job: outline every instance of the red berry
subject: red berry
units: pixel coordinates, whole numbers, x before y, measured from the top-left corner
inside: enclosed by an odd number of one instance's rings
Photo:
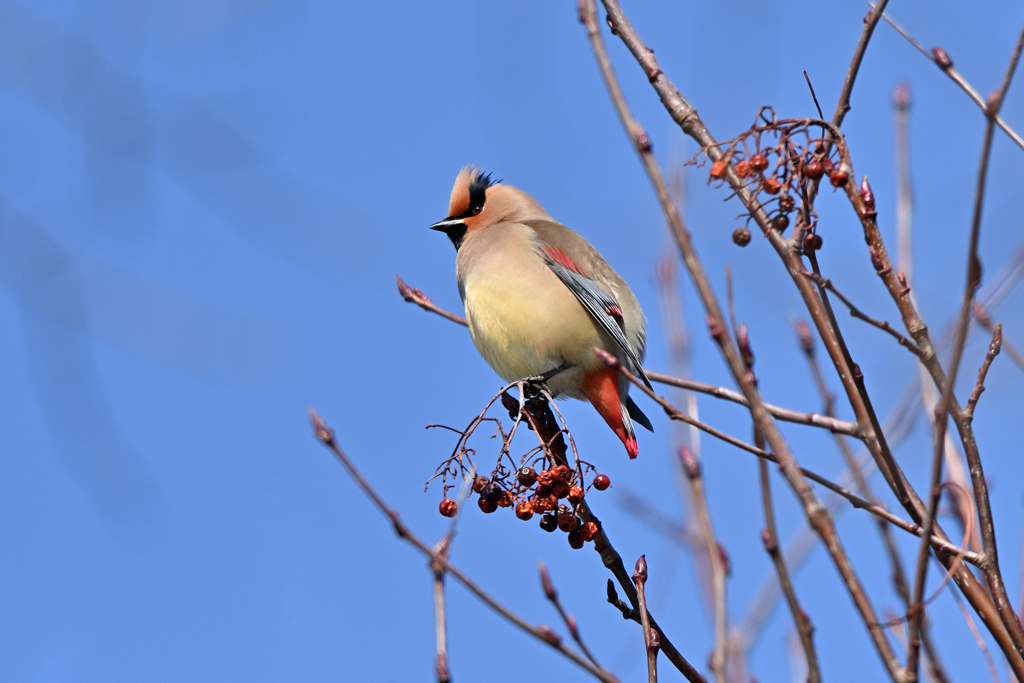
[[[741,178],[746,178],[750,176],[752,172],[751,165],[748,161],[742,160],[737,163],[735,167],[737,175]]]
[[[830,175],[830,181],[834,187],[839,187],[845,185],[848,180],[848,174],[840,170],[834,170]]]
[[[751,157],[750,162],[750,166],[754,171],[761,172],[768,168],[768,161],[764,154],[758,153]]]
[[[532,467],[527,466],[520,469],[518,473],[518,480],[521,485],[528,488],[533,486],[533,485],[537,480],[537,474]]]
[[[455,500],[448,498],[446,498],[441,501],[439,508],[440,514],[446,517],[454,517],[457,512],[458,506]]]
[[[540,519],[540,528],[549,533],[554,531],[558,526],[556,518],[552,515],[545,514]]]
[[[803,251],[806,253],[811,253],[821,248],[822,244],[822,238],[818,235],[814,233],[806,233],[803,239]]]
[[[785,231],[789,224],[789,220],[787,216],[783,214],[781,214],[771,220],[771,227],[780,233]]]
[[[541,472],[537,476],[537,482],[542,486],[546,486],[550,487],[553,482],[555,478],[551,471],[546,470]]]
[[[568,537],[568,541],[571,548],[576,549],[581,549],[584,545],[584,540],[579,530],[569,532]]]
[[[771,177],[765,179],[764,184],[764,189],[768,194],[773,195],[777,194],[781,189],[782,185],[780,181],[775,178]]]
[[[599,528],[595,522],[591,521],[582,526],[580,530],[580,534],[583,540],[589,542],[597,535]]]
[[[515,512],[517,517],[522,520],[529,520],[534,515],[533,504],[529,501],[522,501],[516,507]]]
[[[474,492],[479,494],[483,492],[486,487],[490,484],[489,478],[481,475],[476,477],[473,483],[472,488]]]
[[[514,498],[510,491],[504,491],[499,498],[497,502],[499,506],[504,508],[511,507],[514,502]]]
[[[603,474],[599,474],[593,479],[593,484],[594,488],[600,491],[603,491],[610,487],[611,484],[610,479],[607,475]]]
[[[570,486],[567,482],[559,480],[554,483],[551,488],[551,494],[557,498],[564,498],[568,496],[570,491]]]
[[[486,514],[494,513],[498,506],[497,501],[486,497],[482,496],[478,498],[478,507]]]
[[[570,488],[568,495],[568,499],[575,504],[578,504],[584,497],[584,490],[579,486],[575,485]]]
[[[816,160],[812,160],[803,166],[804,175],[813,180],[817,180],[821,178],[824,173],[824,169],[821,163]]]
[[[577,516],[571,513],[560,515],[557,519],[558,528],[564,532],[574,531],[579,524],[579,520]]]
[[[710,176],[715,179],[719,179],[723,178],[726,172],[727,166],[725,161],[720,160],[713,163],[710,172]]]
[[[551,470],[554,476],[558,479],[563,481],[567,481],[570,479],[572,471],[565,465],[559,465]]]

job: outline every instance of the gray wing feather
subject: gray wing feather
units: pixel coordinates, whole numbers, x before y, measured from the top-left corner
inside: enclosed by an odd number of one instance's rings
[[[639,376],[649,388],[651,385],[640,363],[626,339],[618,318],[609,313],[607,309],[619,309],[619,304],[599,283],[554,261],[544,250],[540,248],[540,252],[546,263],[581,303],[590,315],[612,339],[628,359],[633,373]]]

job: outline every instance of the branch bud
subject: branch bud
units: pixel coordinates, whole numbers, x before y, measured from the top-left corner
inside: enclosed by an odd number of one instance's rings
[[[801,346],[804,352],[809,356],[813,355],[814,351],[814,342],[808,325],[805,320],[799,320],[796,324],[796,329]]]
[[[701,469],[699,461],[689,448],[682,446],[679,449],[679,456],[681,460],[687,477],[691,480],[698,478],[701,473]]]
[[[539,567],[542,585],[543,590],[547,599],[552,602],[557,602],[557,592],[544,563],[540,561]]]
[[[953,61],[946,51],[940,47],[934,47],[932,50],[932,54],[939,68],[946,72],[953,67]]]
[[[638,587],[643,585],[647,581],[648,571],[645,555],[641,555],[637,561],[632,578],[634,582]]]
[[[866,175],[863,175],[860,191],[861,197],[866,211],[872,213],[875,211],[875,200]]]
[[[538,625],[536,628],[538,635],[551,645],[556,647],[560,645],[561,641],[560,635],[547,625]]]

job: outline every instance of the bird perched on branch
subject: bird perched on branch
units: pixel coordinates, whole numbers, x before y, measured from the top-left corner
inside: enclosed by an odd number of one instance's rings
[[[457,249],[456,276],[471,336],[478,351],[500,376],[510,382],[525,378],[545,382],[553,395],[589,400],[623,443],[631,459],[639,455],[633,420],[652,431],[651,422],[628,396],[629,381],[597,356],[595,347],[613,354],[626,368],[650,385],[641,367],[645,349],[645,317],[635,295],[591,244],[571,229],[558,223],[529,195],[513,186],[496,182],[477,168],[467,166],[458,174],[451,194],[448,217],[430,227],[446,234]]]

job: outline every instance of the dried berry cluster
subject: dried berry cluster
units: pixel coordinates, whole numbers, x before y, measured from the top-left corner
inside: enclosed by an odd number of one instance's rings
[[[549,533],[558,529],[569,534],[569,544],[574,548],[581,548],[585,542],[592,540],[600,529],[594,521],[584,522],[579,515],[581,504],[586,494],[581,473],[561,464],[539,472],[533,466],[525,466],[518,470],[512,481],[479,476],[473,481],[472,492],[478,494],[477,506],[486,514],[494,513],[499,507],[506,508],[514,507],[516,516],[523,521],[531,519],[535,513],[540,515],[540,527]],[[454,499],[444,498],[439,508],[442,515],[450,517],[456,514],[458,505]],[[608,475],[598,474],[592,480],[589,488],[604,490],[610,486]]]
[[[725,181],[730,168],[745,186],[758,200],[768,215],[770,228],[782,233],[790,226],[792,214],[797,223],[805,252],[813,252],[821,247],[822,240],[815,232],[817,217],[811,201],[817,183],[827,175],[834,188],[844,186],[849,180],[847,165],[843,163],[841,143],[836,143],[829,123],[812,119],[795,119],[777,120],[772,108],[762,108],[751,128],[738,137],[714,146],[722,150],[722,156],[711,164],[708,181]],[[746,246],[752,240],[748,225],[753,216],[748,212],[744,226],[733,231],[733,241],[740,246]],[[704,148],[688,163],[705,162],[709,148]]]
[[[497,425],[495,436],[501,435],[502,447],[497,463],[489,476],[475,476],[467,498],[477,493],[477,506],[487,515],[501,508],[513,508],[518,519],[529,520],[536,514],[540,515],[540,527],[549,533],[558,529],[568,534],[569,546],[579,549],[599,533],[599,525],[594,521],[584,521],[581,517],[581,507],[587,493],[591,488],[602,491],[611,485],[607,475],[596,473],[593,466],[579,458],[573,445],[575,467],[569,467],[567,458],[566,435],[572,441],[572,437],[565,428],[556,423],[546,395],[523,383],[519,388],[527,397],[523,403],[506,391],[495,397],[460,436],[455,452],[439,466],[432,480],[439,477],[444,481],[444,497],[439,506],[440,514],[453,518],[458,512],[459,503],[448,494],[456,478],[470,476],[474,469],[472,461],[477,452],[467,445],[468,438],[483,421],[490,421]],[[520,424],[524,424],[530,431],[551,436],[528,451],[517,461],[510,456],[512,440]],[[485,416],[498,397],[514,422],[507,433],[499,419]]]

